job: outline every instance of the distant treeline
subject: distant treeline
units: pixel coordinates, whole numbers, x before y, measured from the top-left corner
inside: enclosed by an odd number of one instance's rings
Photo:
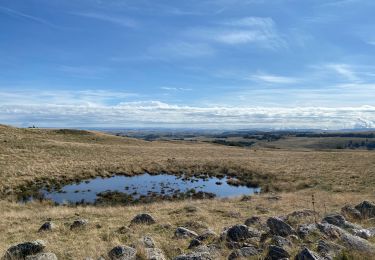
[[[232,146],[245,147],[249,147],[256,143],[256,142],[251,141],[247,142],[243,141],[231,141],[216,139],[218,140],[210,141],[213,143],[223,145]]]
[[[299,137],[339,137],[356,138],[375,138],[375,134],[373,133],[298,133],[294,136]]]

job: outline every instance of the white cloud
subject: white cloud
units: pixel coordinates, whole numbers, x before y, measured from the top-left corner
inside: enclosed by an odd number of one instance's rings
[[[172,87],[165,86],[161,87],[162,90],[171,91],[190,91],[193,89],[189,88],[177,87]]]
[[[258,81],[262,81],[268,83],[282,84],[286,84],[297,83],[298,81],[298,79],[293,77],[290,77],[275,75],[263,73],[258,73],[250,76],[249,79],[255,80]]]
[[[138,27],[138,23],[133,19],[125,17],[121,17],[113,15],[110,15],[92,12],[75,12],[70,14],[74,15],[89,18],[98,20],[114,24],[121,26],[130,28],[134,28]]]
[[[327,64],[325,67],[334,71],[348,80],[357,82],[360,81],[356,73],[350,65],[346,64]]]
[[[162,45],[154,46],[149,49],[150,58],[165,60],[185,58],[191,58],[204,57],[211,56],[215,54],[215,50],[209,45],[204,43],[196,43],[181,41],[172,41]]]

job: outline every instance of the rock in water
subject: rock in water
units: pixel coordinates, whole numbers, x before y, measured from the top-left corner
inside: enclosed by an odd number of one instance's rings
[[[42,252],[45,247],[45,242],[41,240],[35,240],[37,241],[27,242],[21,243],[10,247],[5,253],[4,257],[3,258],[4,260],[25,259],[27,256],[37,254],[41,252]]]
[[[55,225],[50,221],[45,222],[39,229],[38,232],[51,231],[55,228]]]
[[[364,201],[361,203],[354,207],[361,213],[362,218],[374,218],[375,216],[375,204],[372,203],[372,202],[366,201]]]
[[[286,250],[281,247],[273,245],[270,245],[268,249],[268,253],[266,259],[269,260],[275,260],[286,259],[290,257],[290,255]]]
[[[52,253],[40,253],[40,254],[29,256],[26,257],[25,260],[56,260],[58,259],[56,255]]]
[[[71,230],[76,229],[78,229],[86,227],[88,223],[88,220],[84,219],[77,219],[79,220],[75,220],[71,225],[70,228]]]
[[[148,225],[156,223],[155,219],[149,214],[145,213],[144,213],[136,215],[131,221],[131,224],[146,224]]]
[[[126,246],[115,246],[110,252],[109,250],[108,257],[112,260],[135,260],[136,258],[136,249]]]
[[[178,227],[175,232],[175,237],[178,238],[194,238],[198,237],[198,234],[195,232],[186,228],[182,227]]]
[[[260,236],[260,232],[257,230],[253,228],[251,228],[245,225],[234,225],[227,230],[227,240],[238,242],[244,241],[249,238],[255,237],[259,237]]]
[[[267,220],[267,224],[272,234],[277,235],[284,237],[288,236],[295,233],[294,229],[288,224],[279,218],[277,217],[271,217]]]
[[[296,255],[295,260],[318,260],[322,259],[322,258],[318,256],[315,252],[310,251],[309,249],[305,247],[305,248]]]

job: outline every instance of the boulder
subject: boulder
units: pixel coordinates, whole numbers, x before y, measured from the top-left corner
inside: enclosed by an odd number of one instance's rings
[[[3,258],[5,260],[24,259],[28,256],[33,255],[40,253],[44,250],[45,246],[45,242],[41,240],[35,240],[37,241],[26,242],[15,245],[7,249]]]
[[[359,204],[355,206],[355,210],[356,209],[361,213],[361,217],[364,218],[374,218],[375,216],[375,204],[371,202],[367,201],[364,201]]]
[[[135,249],[131,247],[120,245],[122,246],[117,246],[110,250],[108,254],[109,259],[114,260],[135,260],[136,258],[136,249]]]
[[[346,205],[341,209],[341,213],[346,217],[352,219],[358,220],[362,218],[361,213],[360,211],[350,205]]]
[[[178,227],[175,231],[175,237],[178,238],[194,238],[198,237],[198,234],[195,232],[186,228],[182,227]]]
[[[228,260],[232,260],[237,259],[246,258],[257,255],[259,254],[258,248],[257,250],[255,247],[242,247],[242,248],[232,251],[228,257]]]
[[[48,221],[44,223],[43,223],[41,227],[39,228],[38,232],[51,231],[55,228],[55,226],[53,222],[49,221]]]
[[[318,260],[323,259],[319,256],[314,252],[305,247],[296,255],[295,260]]]
[[[35,255],[29,256],[28,256],[24,259],[27,260],[56,260],[58,259],[56,255],[53,253],[40,253]]]
[[[158,248],[146,248],[146,259],[149,260],[165,260],[167,259],[164,254],[162,250]]]
[[[88,220],[84,219],[78,219],[76,220],[71,224],[70,228],[71,230],[76,229],[78,229],[86,227],[88,223]]]
[[[146,224],[148,225],[156,223],[155,219],[149,214],[145,213],[142,213],[137,215],[131,220],[131,224]]]
[[[323,218],[322,222],[324,222],[340,227],[344,228],[346,225],[346,220],[343,215],[337,214],[331,214]]]
[[[227,240],[238,242],[244,241],[248,239],[249,238],[255,237],[259,237],[261,234],[257,229],[249,227],[245,225],[234,225],[227,230]]]
[[[285,238],[280,236],[274,236],[272,237],[272,241],[271,243],[275,245],[283,248],[286,249],[288,248],[289,249],[293,246],[292,242]]]
[[[281,247],[274,245],[270,245],[268,249],[268,253],[266,257],[267,260],[275,260],[286,259],[290,257],[290,255],[286,250]]]
[[[295,233],[294,229],[288,224],[279,218],[277,217],[269,217],[267,221],[267,226],[269,227],[270,231],[273,235],[278,235],[284,237],[288,236]]]

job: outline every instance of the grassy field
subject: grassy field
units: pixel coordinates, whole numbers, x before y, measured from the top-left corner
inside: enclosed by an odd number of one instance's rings
[[[224,226],[243,222],[248,217],[255,215],[267,216],[285,214],[297,209],[311,208],[311,195],[316,194],[317,210],[322,216],[328,211],[336,211],[346,203],[355,203],[365,199],[374,200],[373,188],[375,184],[375,152],[364,150],[334,149],[317,150],[300,145],[293,147],[285,145],[276,149],[269,147],[240,148],[204,142],[172,141],[155,141],[151,142],[94,132],[67,130],[22,129],[5,126],[0,126],[0,190],[1,194],[0,207],[1,214],[0,229],[0,255],[10,244],[38,238],[48,241],[47,249],[55,253],[62,259],[82,259],[87,256],[98,257],[117,244],[134,244],[142,234],[151,234],[170,258],[186,250],[187,245],[185,240],[171,240],[174,229],[165,228],[168,223],[173,227],[183,225],[198,231],[208,227],[220,234]],[[269,199],[270,194],[254,195],[250,201],[242,201],[238,199],[169,202],[134,206],[73,207],[53,206],[45,202],[41,203],[34,202],[23,205],[15,202],[15,195],[25,192],[40,185],[52,185],[99,176],[109,176],[115,174],[139,174],[146,171],[156,173],[163,171],[178,174],[194,174],[205,173],[213,175],[224,174],[236,176],[246,183],[259,184],[264,192],[275,192],[281,196],[280,200]],[[117,231],[120,227],[127,226],[134,215],[141,212],[151,212],[158,220],[158,225],[136,227],[126,234]],[[91,223],[85,232],[70,232],[67,224],[79,217],[87,218]],[[50,217],[58,226],[57,231],[49,234],[40,234],[36,232],[40,225]],[[189,208],[196,208],[191,213]],[[188,223],[193,218],[195,223]]]

